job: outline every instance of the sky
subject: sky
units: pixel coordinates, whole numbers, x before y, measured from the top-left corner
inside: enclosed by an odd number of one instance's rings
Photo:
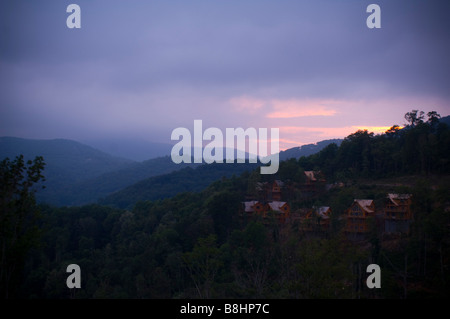
[[[450,0],[212,0],[90,0],[50,1],[0,0],[0,135],[42,139],[63,138],[82,140],[126,137],[171,144],[171,132],[180,126],[193,131],[194,120],[202,120],[203,128],[216,127],[225,132],[225,128],[279,128],[280,150],[333,138],[343,138],[359,129],[380,133],[392,126],[405,124],[404,114],[412,110],[436,111],[443,116],[450,115]],[[78,4],[81,9],[81,28],[68,28],[66,21],[70,14],[65,11],[70,3]],[[368,28],[366,21],[370,14],[365,11],[371,3],[379,4],[381,11],[381,28]]]

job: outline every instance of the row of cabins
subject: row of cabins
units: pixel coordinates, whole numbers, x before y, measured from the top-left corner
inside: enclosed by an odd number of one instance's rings
[[[247,201],[243,203],[243,210],[241,210],[241,216],[249,219],[256,217],[261,217],[264,221],[268,221],[272,218],[276,219],[279,223],[283,224],[290,221],[290,212],[291,214],[290,206],[287,202],[279,201],[262,202],[258,201]]]
[[[282,180],[275,180],[271,183],[267,182],[260,182],[256,183],[256,197],[260,200],[266,202],[276,201],[280,201],[284,198],[287,198],[292,191],[292,186],[299,190],[304,198],[309,198],[313,197],[318,194],[321,190],[325,188],[325,183],[326,181],[321,172],[317,171],[304,171],[304,180],[296,182],[297,183],[286,185]]]
[[[391,233],[398,232],[408,232],[410,223],[412,219],[411,206],[411,194],[388,194],[382,210],[377,210],[374,201],[370,199],[355,199],[347,211],[345,217],[345,231],[350,234],[364,234],[370,231],[374,222],[381,228],[383,232]],[[287,202],[279,201],[245,201],[242,206],[241,215],[249,218],[257,216],[267,221],[271,218],[275,218],[278,222],[283,223],[291,222],[296,219],[299,219],[302,230],[307,231],[328,231],[330,227],[330,220],[332,212],[331,208],[327,206],[314,207],[305,214],[299,217],[291,216],[291,208]]]
[[[374,201],[370,199],[355,199],[351,206],[347,212],[346,232],[351,233],[365,233],[369,232],[373,223],[380,225],[381,224],[383,231],[388,233],[401,232],[405,233],[409,231],[409,225],[413,218],[411,208],[412,194],[388,194],[381,211],[376,209]]]
[[[290,205],[281,199],[287,195],[282,193],[287,191],[284,182],[280,180],[275,180],[272,182],[260,182],[256,183],[256,192],[258,200],[251,200],[244,202],[241,211],[241,216],[247,218],[260,217],[263,221],[267,222],[271,219],[274,219],[281,223],[285,223],[291,220],[291,210]],[[317,185],[325,182],[325,180],[320,172],[310,171],[304,171],[305,180],[301,185],[301,191],[309,196],[316,193]]]

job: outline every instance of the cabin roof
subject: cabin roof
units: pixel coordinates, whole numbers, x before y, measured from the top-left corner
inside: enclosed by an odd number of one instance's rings
[[[314,171],[304,171],[304,173],[307,177],[308,179],[312,181],[316,181],[317,179],[315,178]]]
[[[257,201],[245,201],[247,202],[243,202],[243,203],[245,207],[245,212],[253,212],[254,209],[253,208],[255,204],[260,203]]]
[[[274,182],[277,186],[282,187],[284,186],[284,182],[283,182],[280,180],[275,180]]]
[[[410,194],[401,194],[389,193],[387,196],[387,197],[394,205],[399,206],[398,200],[406,200],[410,199],[412,195]]]
[[[266,188],[267,182],[257,182],[256,185],[256,190],[264,190],[265,186]]]
[[[329,212],[330,207],[326,206],[323,206],[316,208],[316,212],[321,218],[326,219],[331,218],[326,214],[327,212],[328,210]]]
[[[287,202],[277,201],[273,201],[269,203],[268,204],[272,210],[277,211],[281,211],[281,209],[286,203]]]
[[[373,200],[369,199],[355,199],[354,202],[358,203],[360,207],[364,210],[369,213],[373,213],[374,211],[370,206],[374,205],[373,204]]]

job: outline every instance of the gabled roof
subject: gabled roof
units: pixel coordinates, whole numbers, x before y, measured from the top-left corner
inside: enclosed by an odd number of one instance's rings
[[[373,200],[369,199],[355,199],[354,202],[358,203],[360,207],[364,210],[369,213],[373,213],[375,211],[369,206],[372,206],[373,202]]]
[[[389,193],[387,196],[387,197],[394,205],[399,206],[398,200],[406,200],[410,199],[412,195],[410,194],[399,194]]]
[[[273,201],[269,203],[268,203],[270,207],[273,211],[281,211],[281,207],[282,207],[287,203],[285,202],[277,201]]]
[[[330,217],[326,214],[327,212],[330,208],[331,207],[326,206],[322,206],[317,208],[316,209],[316,213],[322,218],[327,219]]]
[[[256,185],[256,190],[264,190],[265,186],[266,188],[267,182],[257,182]]]
[[[274,182],[277,186],[282,187],[284,186],[284,183],[280,180],[275,180]]]
[[[314,171],[304,171],[304,173],[307,177],[308,179],[312,181],[316,181],[317,179],[315,178]]]
[[[247,202],[243,202],[243,203],[245,207],[245,212],[252,212],[254,211],[253,207],[255,207],[253,206],[259,202],[257,201],[245,201]]]

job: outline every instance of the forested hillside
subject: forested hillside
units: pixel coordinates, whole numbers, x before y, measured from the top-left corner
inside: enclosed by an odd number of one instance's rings
[[[47,201],[44,197],[41,201],[49,204],[61,206],[77,206],[85,204],[96,203],[101,199],[141,181],[154,176],[165,175],[184,168],[193,168],[201,165],[194,163],[185,163],[175,164],[169,156],[165,156],[152,159],[141,162],[134,162],[127,165],[126,167],[102,174],[98,176],[75,183],[71,184],[67,184],[65,188],[61,189],[55,189],[52,194],[52,198]],[[164,196],[166,197],[175,193],[172,192]]]
[[[214,163],[209,165],[207,164],[201,165],[195,168],[188,167],[171,173],[156,176],[142,180],[124,189],[111,194],[104,198],[99,200],[99,204],[115,206],[121,208],[127,208],[132,207],[136,202],[147,200],[157,200],[175,196],[176,194],[184,192],[198,192],[204,189],[213,182],[222,178],[230,177],[234,175],[239,175],[245,171],[249,171],[258,167],[258,165],[249,163],[221,164]]]
[[[16,259],[16,280],[14,285],[6,286],[2,280],[2,292],[10,297],[35,298],[340,298],[448,298],[450,289],[450,129],[431,111],[426,118],[414,111],[406,115],[409,125],[402,129],[394,126],[384,134],[378,135],[365,131],[358,131],[344,139],[339,147],[332,143],[315,155],[282,161],[277,175],[260,175],[258,169],[218,180],[199,192],[188,191],[160,200],[145,199],[139,196],[126,200],[127,209],[98,205],[65,208],[31,205],[29,209],[40,210],[40,218],[35,224],[40,230],[40,236],[32,231],[25,241],[31,243],[23,259]],[[345,214],[355,198],[373,199],[376,206],[384,200],[387,193],[412,194],[411,210],[413,218],[407,232],[384,233],[375,226],[356,241],[347,235],[345,227]],[[242,202],[253,199],[261,183],[281,180],[289,191],[281,196],[291,207],[291,219],[281,224],[272,212],[265,217],[247,218],[242,209]],[[328,206],[332,208],[330,228],[323,232],[308,232],[292,217],[316,206]],[[66,268],[70,263],[79,265],[82,272],[82,289],[68,289]],[[374,263],[381,267],[381,289],[369,289],[366,285],[366,266]],[[324,180],[323,186],[313,193],[305,187],[305,172],[320,172]],[[150,179],[140,186],[144,189],[161,186],[159,179]],[[192,182],[206,177],[191,175],[198,170],[186,169],[186,179]],[[2,240],[7,243],[9,234],[3,224]],[[7,176],[9,165],[2,165],[2,176]],[[3,203],[8,203],[8,192],[2,191]],[[19,251],[11,249],[7,252],[13,256]],[[182,181],[174,178],[176,185]]]

